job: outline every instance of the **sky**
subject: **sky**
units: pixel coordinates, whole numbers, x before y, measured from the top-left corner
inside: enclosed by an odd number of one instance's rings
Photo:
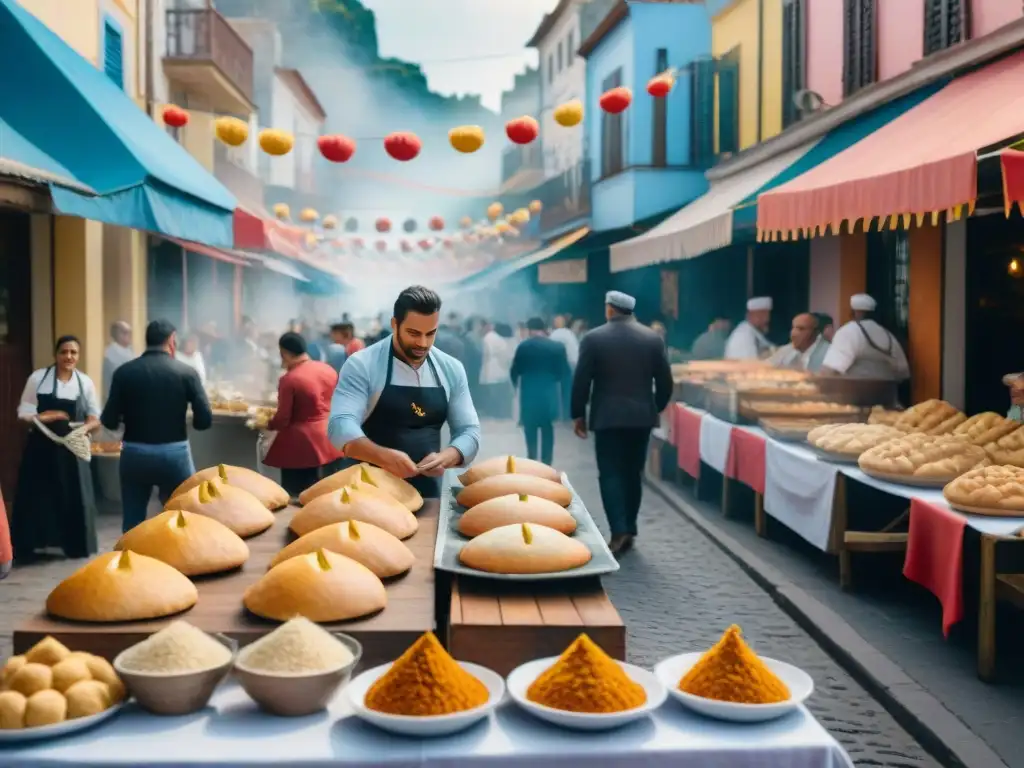
[[[479,94],[485,107],[499,111],[501,92],[512,87],[514,75],[536,64],[536,51],[525,46],[545,14],[555,7],[557,0],[362,0],[376,15],[380,54],[421,64],[432,90],[445,95]]]

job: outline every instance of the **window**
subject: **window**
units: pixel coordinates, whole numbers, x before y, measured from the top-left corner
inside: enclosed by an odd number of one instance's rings
[[[783,8],[783,69],[782,112],[784,128],[796,122],[801,116],[794,100],[795,94],[806,88],[805,58],[806,54],[806,21],[804,0],[785,0]]]
[[[716,61],[718,96],[717,154],[732,154],[738,152],[740,148],[739,121],[740,102],[739,95],[739,75],[740,47],[736,46]]]
[[[875,38],[875,0],[844,0],[844,95],[850,95],[877,80],[877,68]]]
[[[739,150],[739,72],[740,50],[738,45],[718,59],[709,58],[699,59],[690,64],[691,92],[690,159],[689,164],[693,167],[703,169],[711,167],[719,155],[734,153]]]
[[[560,41],[557,46],[557,56],[558,72],[561,72],[563,68],[563,42]]]
[[[122,32],[116,22],[108,18],[104,23],[104,70],[106,74],[119,88],[124,89],[123,44]]]
[[[624,166],[623,150],[624,138],[624,113],[614,114],[602,112],[601,153],[601,179],[623,171]],[[602,85],[602,92],[621,86],[622,82],[622,72],[621,67],[605,79]]]
[[[554,73],[554,55],[549,53],[548,60],[548,82],[550,85],[553,81]]]
[[[567,48],[567,66],[571,66],[576,54],[576,50],[574,46],[574,32],[570,31],[568,34],[566,50]]]
[[[667,97],[653,99],[652,132],[652,166],[662,167],[667,164]],[[656,52],[654,74],[658,75],[668,69],[668,50],[660,47]]]
[[[924,36],[924,52],[926,56],[967,40],[969,36],[969,0],[926,0],[925,5]]]

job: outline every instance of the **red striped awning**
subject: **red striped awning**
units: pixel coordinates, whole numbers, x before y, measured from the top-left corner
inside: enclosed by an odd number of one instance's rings
[[[234,213],[234,245],[236,249],[273,252],[291,259],[302,260],[303,252],[303,243],[307,232],[303,229],[280,222],[273,218],[260,216],[238,207]]]
[[[1001,154],[1001,162],[1005,211],[1008,217],[1011,213],[1015,204],[1024,212],[1024,151],[1013,149],[1006,149]]]
[[[935,222],[944,211],[951,219],[960,218],[965,207],[972,211],[977,197],[977,152],[1024,132],[1024,52],[1019,52],[957,79],[858,143],[793,180],[758,197],[758,239],[783,240],[839,230],[845,220],[850,230],[860,221],[867,227],[878,218],[878,228],[922,222],[927,215]]]
[[[240,266],[248,266],[250,263],[240,256],[229,253],[223,250],[202,244],[178,239],[170,237],[163,237],[168,241],[174,243],[186,250],[216,260]]]

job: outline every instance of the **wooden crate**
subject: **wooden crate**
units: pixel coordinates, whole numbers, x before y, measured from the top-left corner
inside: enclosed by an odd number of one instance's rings
[[[251,556],[243,568],[230,574],[196,580],[200,600],[194,608],[170,619],[114,624],[84,624],[52,618],[41,612],[17,626],[13,634],[14,653],[23,653],[45,636],[52,635],[73,649],[86,651],[111,659],[123,650],[166,626],[172,619],[181,618],[208,632],[222,633],[245,645],[273,630],[278,625],[252,616],[242,607],[242,595],[245,589],[265,573],[271,559],[290,539],[287,526],[295,509],[286,509],[276,514],[275,525],[265,533],[248,540]],[[363,645],[362,667],[367,667],[392,661],[422,634],[435,628],[435,585],[433,555],[438,523],[438,501],[426,501],[418,516],[420,527],[416,534],[406,542],[417,558],[410,573],[387,582],[388,607],[380,613],[360,620],[324,625],[328,630],[345,632],[357,638]]]
[[[484,665],[504,676],[521,664],[539,658],[559,655],[580,633],[585,632],[612,657],[625,661],[626,632],[622,619],[601,585],[600,579],[568,579],[545,582],[513,582],[455,577],[452,581],[447,647],[455,658]]]

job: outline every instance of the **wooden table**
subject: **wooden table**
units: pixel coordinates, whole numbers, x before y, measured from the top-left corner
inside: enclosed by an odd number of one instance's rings
[[[625,661],[626,632],[623,621],[597,578],[556,580],[545,582],[515,582],[454,577],[452,581],[448,638],[448,649],[456,659],[482,664],[504,676],[521,664],[539,658],[559,655],[580,633],[585,632],[612,657]]]
[[[114,624],[84,624],[52,618],[42,612],[17,626],[13,636],[15,653],[23,653],[45,636],[52,635],[73,649],[93,653],[111,659],[122,651],[168,625],[174,618],[182,618],[208,632],[222,633],[245,645],[273,630],[278,625],[252,616],[242,607],[242,595],[245,589],[265,573],[271,559],[290,540],[287,526],[295,510],[290,508],[276,514],[275,526],[248,542],[252,556],[242,569],[227,575],[196,580],[200,600],[194,608],[170,619]],[[419,531],[406,542],[417,558],[409,574],[387,582],[388,606],[382,612],[367,618],[324,626],[329,630],[345,632],[357,638],[363,645],[362,667],[393,661],[423,633],[435,629],[435,585],[433,558],[438,518],[438,501],[429,499],[418,514]]]

